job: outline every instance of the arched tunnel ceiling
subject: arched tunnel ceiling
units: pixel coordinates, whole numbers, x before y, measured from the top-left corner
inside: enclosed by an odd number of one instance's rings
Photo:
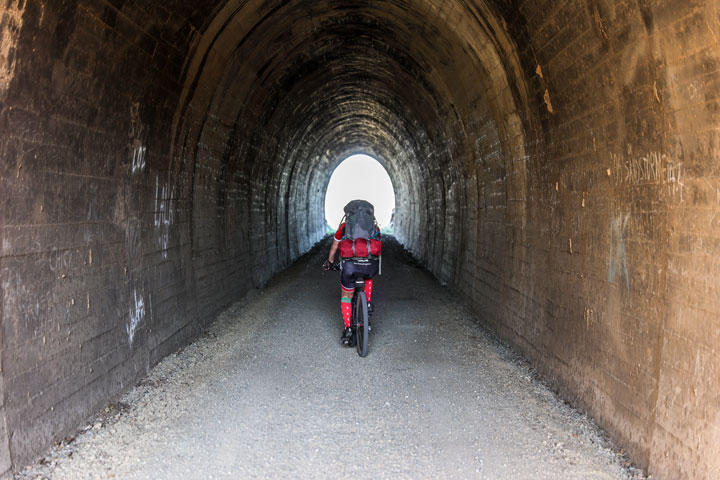
[[[427,249],[445,249],[451,256],[461,245],[445,245],[445,238],[421,238],[419,225],[432,223],[449,238],[460,238],[457,229],[462,220],[444,222],[445,217],[462,217],[455,198],[445,205],[444,193],[462,178],[475,177],[474,147],[465,137],[475,129],[485,130],[483,144],[524,159],[523,124],[533,120],[527,113],[527,97],[515,48],[489,6],[458,2],[288,2],[280,4],[251,1],[226,4],[208,26],[187,65],[184,88],[172,131],[179,136],[173,147],[202,164],[200,145],[218,143],[218,136],[225,136],[232,171],[233,158],[249,165],[259,165],[279,188],[273,195],[280,200],[280,210],[307,194],[303,225],[295,225],[290,212],[288,229],[314,231],[299,248],[304,250],[325,227],[323,209],[325,188],[335,166],[348,154],[362,152],[374,155],[385,165],[396,187],[398,208],[396,216],[397,235],[422,257]],[[435,192],[444,199],[440,209],[448,211],[440,217],[427,213],[438,206],[426,201],[420,192]],[[516,191],[526,189],[522,170],[510,180]],[[495,176],[507,169],[502,156],[496,156]],[[295,240],[288,236],[289,252],[295,251]],[[461,119],[473,119],[474,125],[465,125]],[[279,180],[293,174],[292,182]]]
[[[267,141],[282,144],[287,151],[300,152],[306,161],[315,161],[324,155],[331,161],[339,161],[344,152],[371,151],[386,163],[392,175],[415,167],[402,161],[426,162],[438,146],[463,142],[464,129],[455,110],[470,105],[498,124],[499,130],[520,124],[513,120],[515,99],[510,92],[524,92],[524,88],[509,89],[505,74],[514,56],[513,46],[501,33],[488,31],[487,24],[498,22],[494,17],[479,19],[475,7],[463,2],[443,2],[438,6],[424,2],[292,2],[276,5],[266,2],[246,2],[236,7],[225,6],[211,25],[196,50],[186,79],[186,100],[176,119],[188,126],[206,125],[206,115],[215,115],[241,128],[253,116],[252,128],[262,132]],[[456,157],[449,154],[433,161],[445,162]],[[274,148],[258,140],[257,149]],[[318,166],[325,169],[326,182],[333,167]]]

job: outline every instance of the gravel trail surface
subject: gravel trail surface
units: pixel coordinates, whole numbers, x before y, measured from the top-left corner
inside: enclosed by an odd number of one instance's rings
[[[586,417],[571,409],[541,384],[524,362],[489,336],[463,306],[391,241],[387,241],[382,276],[377,277],[374,295],[376,306],[368,356],[360,359],[355,350],[340,346],[339,279],[337,273],[321,273],[320,266],[327,253],[327,245],[316,248],[260,290],[224,311],[207,335],[158,364],[147,378],[90,422],[72,441],[54,448],[38,463],[16,473],[16,479],[182,479],[305,478],[412,479],[424,478],[537,479],[619,479],[642,478],[641,474],[625,467],[625,459]]]

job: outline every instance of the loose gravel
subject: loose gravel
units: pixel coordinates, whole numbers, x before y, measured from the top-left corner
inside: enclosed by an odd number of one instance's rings
[[[388,241],[382,275],[377,278],[374,293],[376,307],[367,358],[340,345],[339,283],[337,273],[321,273],[319,266],[327,253],[327,245],[319,246],[273,280],[264,290],[255,290],[223,312],[205,336],[159,363],[140,383],[92,419],[77,435],[48,452],[39,462],[16,473],[14,479],[234,479],[239,478],[484,479],[643,479],[642,475],[587,417],[571,408],[544,386],[528,365],[481,328],[474,316],[394,243]]]

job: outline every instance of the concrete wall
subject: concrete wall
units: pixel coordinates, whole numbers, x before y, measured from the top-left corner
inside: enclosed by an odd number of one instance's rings
[[[0,286],[1,292],[0,471],[25,462],[143,374],[161,358],[198,335],[220,309],[286,266],[324,235],[323,194],[334,165],[351,152],[376,155],[396,182],[398,238],[442,281],[449,284],[476,309],[482,321],[526,355],[570,401],[589,411],[642,465],[661,478],[713,478],[720,470],[715,452],[720,448],[720,386],[720,291],[718,283],[720,121],[718,117],[720,8],[717,0],[646,0],[302,1],[8,0],[0,9]]]

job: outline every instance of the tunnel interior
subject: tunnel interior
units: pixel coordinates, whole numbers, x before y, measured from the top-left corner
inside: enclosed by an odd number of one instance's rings
[[[473,308],[481,322],[527,357],[567,399],[593,416],[629,453],[638,465],[662,476],[700,478],[720,467],[712,452],[720,448],[717,374],[720,368],[718,263],[720,188],[718,5],[713,1],[576,0],[564,2],[508,0],[277,1],[265,0],[8,2],[1,8],[0,70],[2,277],[2,397],[0,431],[0,471],[21,465],[46,445],[72,431],[84,417],[145,374],[159,360],[199,335],[223,308],[265,283],[326,236],[324,196],[330,176],[340,160],[360,151],[381,160],[396,188],[395,236],[433,275]]]

